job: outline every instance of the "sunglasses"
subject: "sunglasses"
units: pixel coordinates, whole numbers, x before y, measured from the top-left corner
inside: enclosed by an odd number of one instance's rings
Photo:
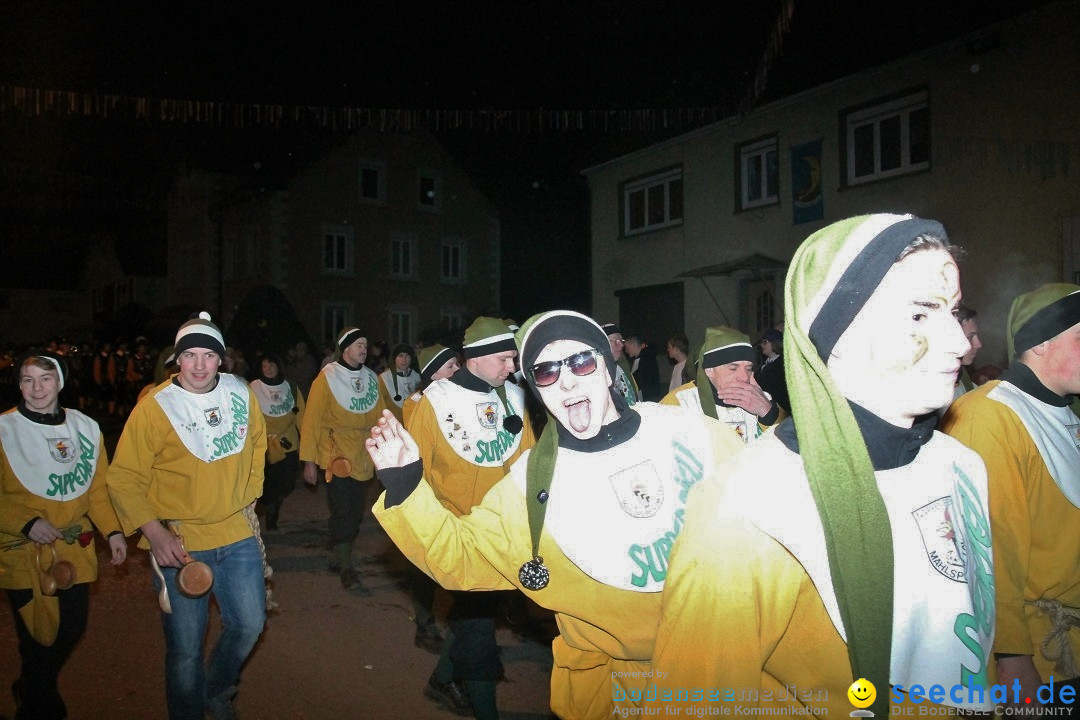
[[[592,348],[572,355],[562,360],[550,361],[537,364],[531,367],[529,371],[532,376],[537,387],[545,387],[553,384],[559,379],[563,365],[568,367],[574,376],[586,376],[592,374],[598,367],[597,357],[602,351],[596,348]]]

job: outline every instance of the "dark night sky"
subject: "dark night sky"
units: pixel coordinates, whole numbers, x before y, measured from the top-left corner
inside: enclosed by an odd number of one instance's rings
[[[201,3],[66,2],[58,0],[9,0],[0,5],[0,84],[177,99],[427,109],[506,109],[717,108],[723,117],[736,109],[761,58],[781,0],[638,2],[607,0],[520,3],[514,2]],[[535,310],[541,293],[557,304],[585,306],[588,302],[588,207],[581,169],[657,140],[659,134],[556,131],[532,135],[456,131],[439,137],[499,208],[506,240],[543,249],[553,257],[579,259],[580,272],[560,272],[555,285],[511,246],[504,251],[505,309],[522,316]],[[894,3],[795,0],[790,33],[769,77],[768,100],[919,49],[1032,6],[1033,2],[959,0]],[[9,156],[51,167],[99,174],[127,206],[144,210],[123,213],[127,227],[108,224],[141,265],[161,268],[160,251],[143,239],[163,229],[155,199],[176,157],[215,145],[215,140],[176,126],[134,127],[121,123],[29,119],[0,115],[0,148]]]

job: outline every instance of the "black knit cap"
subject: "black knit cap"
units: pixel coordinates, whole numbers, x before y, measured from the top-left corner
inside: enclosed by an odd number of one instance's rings
[[[350,327],[342,330],[339,334],[337,342],[337,350],[342,351],[358,339],[366,337],[366,335],[359,329],[355,327]]]

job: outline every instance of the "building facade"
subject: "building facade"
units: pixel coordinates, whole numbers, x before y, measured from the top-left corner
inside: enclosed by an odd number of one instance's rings
[[[494,208],[428,135],[362,131],[295,170],[281,182],[263,184],[256,178],[182,169],[169,198],[169,296],[174,304],[202,297],[226,328],[251,289],[268,284],[283,292],[311,339],[323,346],[332,345],[340,328],[355,325],[365,330],[371,340],[411,343],[438,330],[460,330],[472,316],[499,307],[500,225]]]
[[[1080,281],[1080,53],[1080,2],[1058,3],[891,64],[871,69],[584,170],[591,192],[593,315],[619,321],[624,331],[639,332],[660,345],[672,332],[684,330],[694,342],[708,325],[733,325],[754,336],[783,321],[783,283],[786,265],[802,240],[825,225],[848,216],[877,212],[909,213],[942,221],[954,242],[967,250],[960,264],[965,301],[978,310],[985,348],[978,361],[1005,365],[1004,327],[1013,297],[1044,282]]]

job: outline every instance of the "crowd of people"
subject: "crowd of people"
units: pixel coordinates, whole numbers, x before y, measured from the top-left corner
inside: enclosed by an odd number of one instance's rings
[[[383,486],[373,514],[414,566],[415,644],[440,655],[422,692],[455,715],[493,720],[502,668],[494,629],[499,608],[526,598],[555,613],[560,633],[554,640],[550,708],[560,719],[588,719],[641,713],[699,717],[739,705],[770,714],[893,714],[896,706],[930,702],[950,713],[1034,706],[1053,715],[1071,711],[1080,677],[1080,424],[1074,403],[1080,388],[1080,285],[1046,284],[1016,297],[1005,323],[1010,366],[973,371],[980,343],[975,311],[963,303],[958,254],[940,223],[911,216],[878,214],[835,222],[806,239],[791,262],[784,290],[784,324],[752,339],[735,327],[709,326],[695,349],[681,332],[667,338],[672,377],[666,389],[642,338],[577,312],[551,309],[518,324],[506,318],[479,317],[466,329],[462,348],[379,345],[358,327],[343,327],[321,365],[300,345],[286,359],[264,353],[247,369],[206,313],[185,322],[157,363],[144,341],[122,361],[117,351],[73,352],[62,344],[26,353],[7,368],[17,394],[0,421],[0,580],[15,614],[23,670],[13,689],[20,718],[65,718],[56,678],[86,624],[95,529],[109,545],[112,563],[126,560],[126,535],[136,535],[151,557],[166,643],[166,693],[169,718],[230,718],[243,666],[272,606],[261,534],[275,530],[296,480],[327,485],[327,567],[347,590],[366,592],[352,553],[374,486]],[[96,416],[125,418],[114,457],[106,459]],[[431,612],[435,584],[453,593],[444,637]],[[207,602],[214,595],[225,626],[206,658]]]

